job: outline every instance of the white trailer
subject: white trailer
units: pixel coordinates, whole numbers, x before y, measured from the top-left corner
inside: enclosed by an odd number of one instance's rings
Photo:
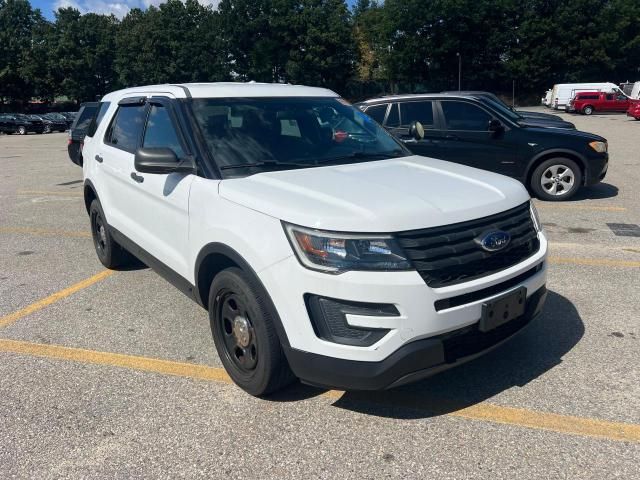
[[[610,82],[596,82],[592,83],[580,83],[558,84],[554,85],[551,96],[551,100],[549,106],[557,110],[565,110],[570,99],[572,99],[577,92],[590,91],[597,91],[614,92],[621,91],[618,85]]]
[[[630,98],[635,99],[640,99],[640,81],[634,83],[630,94],[629,93]]]
[[[552,91],[551,89],[550,89],[546,91],[544,96],[542,97],[541,102],[544,105],[548,107],[550,106]]]

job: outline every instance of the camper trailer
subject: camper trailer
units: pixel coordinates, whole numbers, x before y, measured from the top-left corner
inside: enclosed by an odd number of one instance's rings
[[[544,96],[542,97],[541,102],[543,105],[548,107],[550,106],[552,91],[551,89],[550,89],[546,91]]]
[[[558,110],[565,110],[570,99],[572,99],[577,92],[588,91],[592,92],[595,91],[616,92],[621,91],[617,84],[609,82],[595,82],[593,83],[583,83],[557,84],[553,86],[549,107]]]

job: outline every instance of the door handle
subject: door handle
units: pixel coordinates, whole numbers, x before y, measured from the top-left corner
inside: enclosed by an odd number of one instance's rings
[[[144,177],[136,174],[135,172],[131,172],[131,178],[138,183],[142,183],[144,181]]]
[[[99,163],[103,163],[104,158],[99,155],[95,155],[95,160]]]
[[[445,139],[453,140],[457,140],[460,138],[456,135],[451,134],[447,134],[445,137]]]

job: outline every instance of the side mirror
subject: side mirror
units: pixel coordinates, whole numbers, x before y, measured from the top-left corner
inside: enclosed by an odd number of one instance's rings
[[[178,172],[193,173],[195,169],[193,165],[187,161],[180,161],[175,153],[171,148],[140,148],[136,151],[135,156],[134,164],[136,171],[143,173],[160,174],[166,174]]]
[[[423,125],[419,122],[415,121],[410,124],[409,131],[409,135],[416,140],[421,140],[424,138],[424,134],[425,134]]]
[[[498,134],[503,132],[504,131],[504,127],[500,120],[495,119],[491,119],[488,123],[488,131],[493,133],[494,134]]]

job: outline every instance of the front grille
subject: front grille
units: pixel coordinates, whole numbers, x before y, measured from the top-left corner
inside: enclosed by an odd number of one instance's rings
[[[491,274],[510,267],[526,259],[538,251],[540,246],[536,231],[531,218],[529,201],[511,210],[479,219],[445,226],[396,233],[396,238],[420,275],[430,287],[437,288],[460,283]],[[501,230],[509,233],[512,239],[506,248],[497,252],[486,252],[475,239],[492,230]]]

